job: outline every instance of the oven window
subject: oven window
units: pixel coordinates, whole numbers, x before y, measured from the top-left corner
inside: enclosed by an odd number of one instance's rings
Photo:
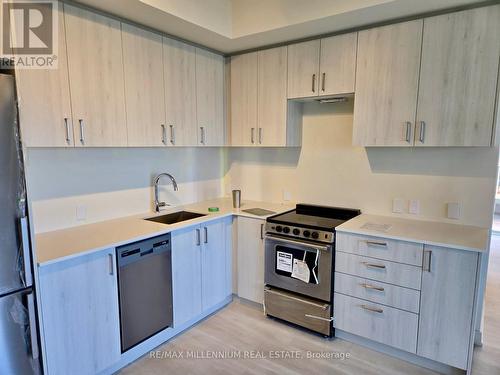
[[[280,245],[275,246],[275,273],[287,277],[292,277],[293,264],[295,259],[305,262],[310,271],[309,283],[317,284],[317,276],[319,271],[318,268],[318,253],[315,251],[307,251],[303,250]]]

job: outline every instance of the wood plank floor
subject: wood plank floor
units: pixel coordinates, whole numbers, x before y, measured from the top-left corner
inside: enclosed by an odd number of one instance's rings
[[[327,374],[433,374],[433,372],[425,369],[340,339],[328,340],[265,317],[256,306],[236,300],[226,308],[157,349],[172,356],[183,352],[184,358],[150,358],[148,354],[119,372],[124,375],[133,374],[149,375],[172,374],[201,374],[205,375],[218,374]],[[495,237],[493,241],[488,282],[486,294],[484,346],[475,350],[473,366],[473,374],[500,374],[500,237]],[[323,353],[349,353],[349,358],[340,359],[314,358],[304,359],[282,358],[270,358],[270,353],[276,351],[295,351],[306,357],[308,352]],[[226,359],[186,358],[187,354],[196,352],[199,357],[221,351],[230,356],[236,352],[243,356],[248,352],[259,358],[262,352],[267,358]]]

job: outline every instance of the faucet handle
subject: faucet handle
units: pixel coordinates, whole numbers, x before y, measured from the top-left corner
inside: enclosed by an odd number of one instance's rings
[[[159,208],[162,207],[170,206],[165,202],[159,202],[158,205]]]

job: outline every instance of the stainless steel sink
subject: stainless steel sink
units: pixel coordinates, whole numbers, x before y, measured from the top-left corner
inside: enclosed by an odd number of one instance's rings
[[[185,221],[204,216],[207,215],[198,213],[186,211],[180,211],[172,213],[163,215],[144,219],[146,220],[164,224],[173,224]]]

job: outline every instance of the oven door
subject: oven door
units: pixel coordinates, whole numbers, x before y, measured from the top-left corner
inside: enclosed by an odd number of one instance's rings
[[[331,302],[332,269],[333,261],[333,249],[331,245],[321,244],[304,240],[290,239],[268,234],[265,239],[265,282],[267,285],[298,293],[310,297],[319,299],[327,302]],[[306,273],[296,271],[303,271],[307,266]]]

